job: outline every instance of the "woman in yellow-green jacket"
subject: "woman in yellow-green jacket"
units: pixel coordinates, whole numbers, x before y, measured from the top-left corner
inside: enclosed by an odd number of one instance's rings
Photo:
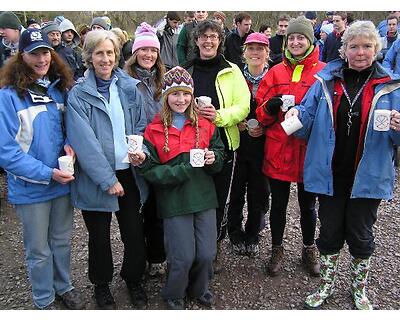
[[[205,105],[199,104],[198,109],[199,114],[213,122],[218,127],[227,154],[222,171],[214,176],[214,180],[216,187],[219,206],[217,210],[217,224],[218,240],[222,240],[226,234],[227,210],[229,198],[231,182],[234,169],[235,157],[235,151],[239,146],[240,136],[237,124],[244,120],[248,114],[250,109],[250,94],[245,79],[238,66],[226,60],[222,54],[223,32],[220,26],[215,22],[206,20],[198,24],[193,33],[196,46],[196,56],[189,64],[188,72],[192,75],[194,82],[194,97],[207,96],[211,98],[211,102]],[[220,266],[214,265],[217,269]]]

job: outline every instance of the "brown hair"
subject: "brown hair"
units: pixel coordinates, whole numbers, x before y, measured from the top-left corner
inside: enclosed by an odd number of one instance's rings
[[[155,65],[156,71],[156,75],[154,80],[156,89],[153,96],[154,100],[158,101],[161,98],[163,85],[163,79],[165,72],[165,66],[161,59],[159,50],[157,56],[157,57]],[[138,51],[135,51],[131,57],[127,60],[125,64],[124,69],[130,76],[136,79],[139,79],[136,69],[139,65],[137,61],[137,57]]]
[[[0,89],[6,86],[10,86],[14,87],[20,97],[22,97],[29,87],[32,84],[37,80],[34,72],[23,60],[21,51],[17,53],[17,54],[10,58],[0,71]],[[59,90],[64,91],[68,90],[74,85],[73,74],[71,69],[54,50],[50,50],[51,58],[50,66],[47,75],[51,82],[60,79],[56,86]]]
[[[164,126],[165,142],[163,149],[164,152],[169,152],[170,150],[168,146],[168,129],[172,124],[172,111],[168,104],[167,97],[169,96],[167,95],[163,97],[163,102],[162,107],[160,111],[160,119]],[[199,136],[198,119],[198,115],[194,107],[195,105],[193,96],[192,94],[192,99],[190,104],[186,110],[185,113],[187,117],[195,128],[196,130],[196,136],[195,147],[199,149]]]

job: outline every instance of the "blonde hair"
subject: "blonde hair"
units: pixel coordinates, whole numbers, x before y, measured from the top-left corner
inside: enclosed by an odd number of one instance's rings
[[[161,59],[159,50],[157,50],[158,54],[157,53],[157,58],[154,66],[156,69],[156,74],[154,79],[155,85],[155,89],[153,97],[157,102],[161,98],[163,85],[163,78],[166,71],[165,66]],[[136,50],[129,59],[125,63],[124,69],[132,78],[139,79],[136,69],[139,65],[137,61],[138,50]]]
[[[83,61],[85,66],[90,69],[93,69],[92,57],[95,47],[107,40],[109,40],[113,43],[115,56],[115,60],[114,69],[118,67],[120,56],[120,43],[118,38],[114,32],[103,30],[92,30],[87,33],[83,47],[82,56]]]
[[[160,111],[160,119],[164,126],[165,142],[163,149],[164,152],[168,153],[170,150],[168,145],[169,139],[168,140],[169,133],[168,129],[171,127],[173,118],[171,109],[168,103],[168,94],[163,97],[163,102],[162,107]],[[195,106],[193,95],[191,101],[188,107],[185,111],[185,115],[191,122],[192,126],[194,126],[196,130],[195,141],[195,148],[199,148],[199,134],[198,119],[198,115],[194,108]]]

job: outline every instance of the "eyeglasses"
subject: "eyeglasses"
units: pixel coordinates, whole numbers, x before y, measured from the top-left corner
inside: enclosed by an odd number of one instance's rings
[[[200,39],[203,41],[207,41],[209,38],[211,41],[215,41],[219,39],[219,36],[217,34],[213,34],[207,35],[208,34],[203,34],[199,36],[199,40]]]

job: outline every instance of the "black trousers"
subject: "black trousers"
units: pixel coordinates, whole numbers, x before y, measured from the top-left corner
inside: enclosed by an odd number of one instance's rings
[[[234,151],[226,151],[227,155],[222,170],[218,173],[213,176],[214,181],[216,189],[218,204],[219,208],[216,208],[217,232],[217,241],[223,240],[225,238],[227,230],[228,212],[229,203],[228,202],[228,196],[230,189],[231,180],[231,176],[233,172],[234,164]]]
[[[118,199],[120,210],[115,213],[118,221],[121,238],[124,245],[124,252],[123,261],[120,273],[121,277],[127,282],[138,282],[142,280],[145,268],[145,246],[143,232],[143,216],[139,213],[140,205],[140,197],[131,169],[117,171],[117,177],[124,189],[125,195]],[[112,212],[104,212],[88,211],[82,210],[83,217],[89,234],[89,280],[94,284],[106,284],[111,282],[113,274],[113,260],[111,248],[110,233],[110,228],[112,216]]]
[[[245,242],[249,244],[258,243],[259,238],[258,234],[262,227],[265,215],[268,210],[270,190],[268,179],[262,172],[262,163],[263,159],[251,157],[238,153],[234,172],[234,176],[232,186],[230,203],[228,213],[228,231],[230,239],[232,243]],[[245,225],[244,232],[242,231],[243,209],[245,202],[247,188],[247,203],[248,211],[247,220]]]
[[[338,253],[342,248],[346,240],[349,247],[350,254],[354,257],[364,259],[369,258],[374,251],[375,247],[373,231],[373,226],[377,219],[377,211],[381,200],[377,199],[355,198],[350,200],[350,196],[343,195],[333,196],[319,195],[319,219],[321,224],[319,237],[316,242],[320,253],[324,255]]]
[[[148,263],[161,263],[166,260],[166,256],[164,248],[164,239],[163,224],[162,219],[158,217],[157,212],[156,195],[153,187],[149,184],[149,196],[143,208],[144,226],[144,232],[146,247],[146,255]]]
[[[284,231],[286,223],[286,214],[290,191],[290,182],[283,181],[270,178],[269,179],[271,190],[271,198],[270,225],[272,237],[272,245],[281,245],[283,240]],[[314,243],[314,239],[316,226],[316,213],[315,209],[316,195],[305,191],[303,183],[297,183],[298,197],[298,201],[300,209],[300,223],[302,232],[303,244],[306,245],[311,245]]]

